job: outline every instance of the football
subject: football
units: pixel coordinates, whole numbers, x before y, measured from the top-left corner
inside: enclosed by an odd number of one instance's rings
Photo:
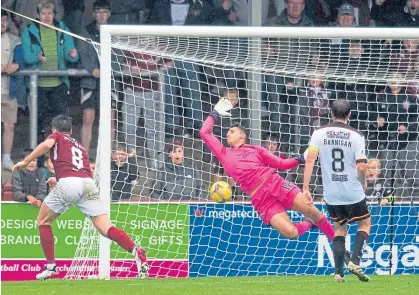
[[[210,188],[210,195],[212,200],[218,203],[223,203],[227,201],[230,201],[232,197],[232,191],[230,185],[226,182],[222,181],[218,181],[213,184]]]

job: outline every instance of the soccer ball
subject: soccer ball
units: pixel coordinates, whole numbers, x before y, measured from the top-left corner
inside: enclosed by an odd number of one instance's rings
[[[230,185],[226,182],[222,181],[218,181],[213,184],[210,188],[210,195],[212,200],[218,203],[223,203],[227,201],[230,201],[232,197],[232,191]]]

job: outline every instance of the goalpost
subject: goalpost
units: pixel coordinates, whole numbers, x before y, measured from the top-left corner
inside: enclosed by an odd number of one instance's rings
[[[414,50],[397,53],[410,46],[396,40],[419,40],[419,29],[399,28],[339,28],[124,26],[101,25],[101,45],[97,47],[101,63],[101,98],[97,173],[101,199],[107,204],[112,221],[122,228],[148,251],[151,277],[242,276],[251,275],[330,275],[333,271],[332,247],[316,229],[295,240],[289,241],[261,223],[246,196],[239,196],[237,201],[217,205],[208,198],[208,188],[218,170],[217,164],[196,136],[200,124],[220,96],[239,95],[240,105],[233,116],[250,129],[250,139],[253,144],[261,144],[269,134],[271,140],[280,140],[280,153],[289,158],[305,149],[313,129],[328,122],[328,101],[345,96],[353,105],[351,124],[366,135],[369,157],[380,159],[381,173],[387,181],[371,184],[372,191],[381,191],[379,186],[389,185],[395,189],[389,204],[381,207],[376,196],[370,196],[373,227],[362,264],[372,274],[415,274],[419,273],[419,236],[418,225],[419,175],[417,134],[419,95],[411,94],[403,96],[404,101],[397,100],[405,93],[393,96],[390,87],[419,89],[419,57]],[[98,235],[87,220],[75,257],[66,278],[127,278],[136,276],[136,268],[131,256]],[[191,191],[190,198],[179,199],[177,194],[164,193],[164,185],[179,180],[168,175],[164,161],[171,165],[168,155],[174,145],[183,145],[185,161],[193,162],[182,176],[182,192]],[[121,186],[110,182],[124,169],[112,166],[111,155],[118,147],[118,143],[133,143],[136,154],[129,158],[130,164],[139,168],[139,179],[132,185],[128,174]],[[318,201],[317,206],[326,211],[321,199],[321,183],[318,171],[312,178],[313,189]],[[130,186],[130,200],[111,201],[111,196],[125,185]],[[149,92],[137,87],[141,77],[152,77],[158,87]],[[301,186],[303,167],[281,174]],[[111,112],[116,112],[117,140],[111,145]],[[136,131],[127,135],[126,125],[139,123]],[[134,116],[136,120],[128,122],[122,109]],[[290,218],[295,222],[303,217],[291,211]],[[114,106],[111,102],[111,92],[121,100]],[[391,106],[388,111],[380,110],[381,104]],[[164,130],[163,122],[176,130]],[[175,108],[178,104],[183,106],[183,113]],[[139,102],[126,100],[134,95]],[[407,130],[399,131],[399,125],[405,125]],[[225,139],[225,134],[219,130],[218,136]],[[142,70],[137,72],[135,62]],[[354,225],[349,232],[354,234]]]

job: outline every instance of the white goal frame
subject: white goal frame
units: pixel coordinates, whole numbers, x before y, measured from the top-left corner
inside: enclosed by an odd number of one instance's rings
[[[419,29],[411,28],[354,28],[320,27],[308,28],[298,27],[294,28],[284,27],[225,27],[217,26],[213,27],[191,26],[164,26],[102,25],[100,31],[100,51],[101,71],[100,96],[110,98],[112,77],[111,58],[112,36],[144,36],[167,37],[201,37],[224,38],[228,37],[241,38],[252,38],[253,45],[261,44],[261,38],[310,38],[331,39],[335,38],[378,39],[419,39]],[[100,197],[106,206],[106,210],[110,215],[110,176],[111,140],[111,99],[101,99],[101,119],[99,125],[100,142],[105,144],[100,145],[99,159],[100,163],[98,171],[100,175],[99,181]],[[251,127],[254,138],[252,143],[258,144],[260,140],[260,124],[257,123],[260,118],[259,100],[258,96],[253,94],[261,82],[260,75],[254,74],[252,80],[249,91],[252,101],[250,105],[252,126]],[[99,246],[99,279],[110,279],[110,249],[111,241],[101,236]],[[259,46],[253,46],[253,51],[250,52],[252,60],[256,61],[259,56]]]

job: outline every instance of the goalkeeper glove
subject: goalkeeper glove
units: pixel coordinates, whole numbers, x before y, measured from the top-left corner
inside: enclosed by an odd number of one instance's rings
[[[304,155],[298,155],[294,158],[298,161],[299,164],[303,164],[305,163],[305,159]]]
[[[214,110],[215,111],[221,116],[226,116],[231,117],[231,115],[229,112],[233,107],[233,106],[231,102],[228,98],[221,98],[217,104],[215,105]]]

